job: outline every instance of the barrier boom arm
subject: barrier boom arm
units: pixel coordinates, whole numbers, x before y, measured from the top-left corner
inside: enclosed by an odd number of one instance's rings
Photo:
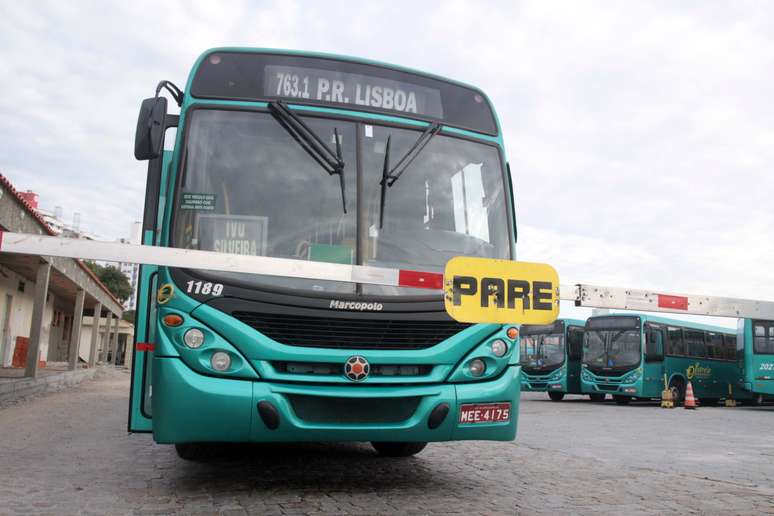
[[[723,297],[664,293],[646,290],[581,284],[560,286],[560,299],[574,302],[577,307],[619,309],[637,311],[664,312],[708,316],[742,318],[753,318],[774,320],[774,301],[765,301]]]
[[[443,274],[439,273],[320,262],[293,259],[231,254],[208,251],[138,245],[67,238],[0,231],[0,252],[7,253],[48,256],[175,267],[319,280],[325,280],[402,287],[443,289]]]

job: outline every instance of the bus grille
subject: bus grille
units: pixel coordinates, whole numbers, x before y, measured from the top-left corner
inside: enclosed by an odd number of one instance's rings
[[[272,361],[271,364],[275,370],[282,373],[308,375],[331,376],[339,376],[343,375],[344,367],[343,363],[309,362]],[[433,365],[421,364],[414,365],[408,364],[370,364],[369,377],[421,377],[429,375],[432,371]]]
[[[316,423],[371,424],[398,423],[409,419],[414,413],[420,401],[420,397],[362,398],[329,397],[292,394],[286,394],[297,417],[305,422]]]
[[[469,327],[471,325],[450,321],[416,321],[410,320],[325,318],[235,311],[231,315],[279,343],[294,346],[348,349],[401,349],[408,350],[429,348]]]

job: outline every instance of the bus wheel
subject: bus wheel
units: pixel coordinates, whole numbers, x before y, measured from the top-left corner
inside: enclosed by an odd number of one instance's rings
[[[616,404],[622,405],[626,405],[630,403],[631,399],[630,397],[626,396],[617,395],[613,395],[613,400],[614,400]]]
[[[715,406],[719,403],[719,398],[700,398],[700,404],[704,406]]]
[[[548,392],[548,394],[551,400],[556,402],[561,401],[564,397],[565,394],[562,392]]]
[[[590,400],[593,402],[604,402],[606,398],[606,394],[602,393],[591,393],[593,394],[589,394]]]
[[[389,457],[407,457],[412,456],[422,451],[426,447],[427,443],[425,442],[370,442],[379,455]]]
[[[684,382],[680,377],[676,377],[671,380],[669,384],[669,388],[672,392],[673,399],[675,406],[679,406],[683,402],[685,394],[686,387]]]
[[[748,404],[752,406],[759,406],[763,405],[764,401],[764,398],[762,394],[756,394],[749,400]]]
[[[212,457],[212,447],[204,443],[179,443],[174,445],[178,456],[182,459],[190,461],[202,461]]]

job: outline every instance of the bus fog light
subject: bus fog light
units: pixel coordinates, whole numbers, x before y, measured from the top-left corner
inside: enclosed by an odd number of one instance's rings
[[[508,352],[508,347],[506,343],[502,340],[499,339],[492,342],[491,347],[493,354],[498,357],[502,357]]]
[[[219,351],[213,354],[211,358],[211,365],[215,370],[220,371],[226,371],[230,367],[231,363],[231,359],[228,353]]]
[[[486,370],[486,365],[484,361],[480,359],[473,359],[469,364],[469,370],[472,376],[476,376],[477,377],[483,375]]]
[[[204,335],[202,331],[196,328],[192,328],[185,332],[183,340],[185,344],[190,348],[195,349],[201,347],[204,342]]]

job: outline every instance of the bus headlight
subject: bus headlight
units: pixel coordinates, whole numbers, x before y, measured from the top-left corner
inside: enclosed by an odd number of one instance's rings
[[[486,370],[486,365],[484,361],[480,359],[476,358],[471,361],[468,366],[469,367],[469,371],[472,376],[478,377],[484,374]]]
[[[215,370],[220,371],[224,371],[228,370],[231,365],[231,359],[228,353],[222,351],[218,351],[213,354],[210,361],[211,365]]]
[[[497,339],[491,343],[491,349],[494,355],[498,357],[502,357],[506,354],[508,350],[508,346],[503,340]]]
[[[192,328],[185,332],[183,339],[186,346],[192,349],[196,349],[201,347],[204,342],[204,335],[202,331],[196,328]]]

